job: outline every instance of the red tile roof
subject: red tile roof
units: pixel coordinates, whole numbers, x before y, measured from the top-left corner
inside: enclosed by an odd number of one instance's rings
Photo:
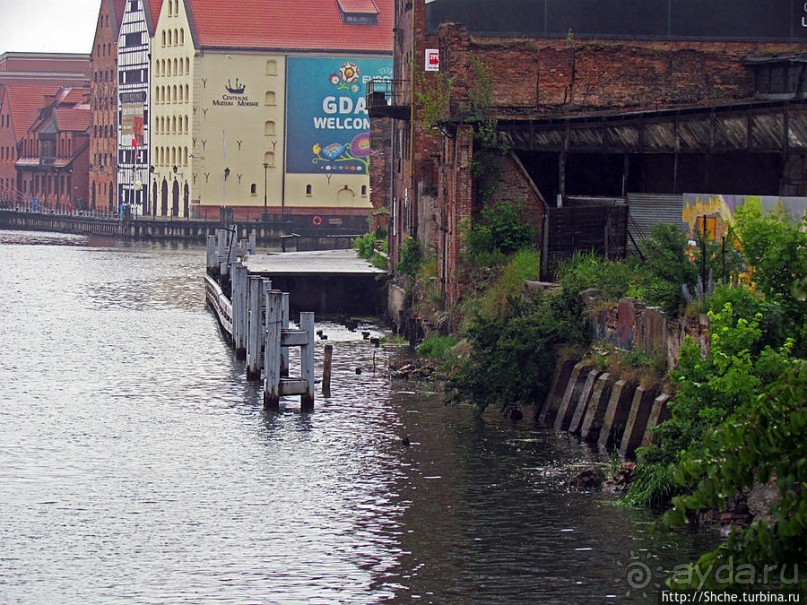
[[[91,111],[89,106],[82,106],[78,107],[57,107],[54,113],[56,124],[59,131],[85,132],[89,129],[91,122]]]
[[[7,85],[7,100],[9,104],[12,117],[15,137],[20,140],[38,117],[39,111],[47,104],[46,95],[53,95],[59,90],[59,86],[41,86]]]
[[[116,33],[120,31],[121,26],[127,0],[113,0],[113,8],[114,12],[113,16],[116,22],[115,31]]]
[[[159,18],[163,0],[148,0],[145,5],[147,22],[150,33],[153,34],[156,29],[157,23]]]
[[[226,4],[219,0],[186,0],[195,43],[200,47],[321,51],[335,53],[348,51],[391,53],[393,44],[393,0],[378,0],[378,25],[344,25],[338,0],[242,0]],[[359,3],[366,8],[367,2],[363,0],[342,0],[352,6]]]

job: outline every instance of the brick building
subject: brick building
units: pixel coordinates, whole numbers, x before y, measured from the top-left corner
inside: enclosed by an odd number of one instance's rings
[[[119,202],[117,191],[117,128],[118,34],[126,0],[101,0],[99,14],[91,54],[92,127],[90,141],[90,155],[89,178],[90,185],[89,208],[116,212]]]
[[[45,96],[45,105],[19,143],[19,157],[16,163],[18,187],[24,198],[35,209],[64,211],[85,206],[88,194],[89,129],[91,121],[90,92],[89,88],[62,88],[55,94]]]
[[[388,196],[374,199],[373,205],[390,207],[392,263],[405,237],[416,237],[425,253],[437,256],[444,299],[450,305],[462,295],[456,272],[461,248],[460,223],[475,218],[487,200],[523,202],[542,235],[538,245],[544,247],[554,234],[545,233],[548,215],[578,203],[573,197],[624,199],[630,192],[661,194],[703,188],[743,188],[743,193],[778,193],[797,186],[804,160],[791,106],[805,99],[803,60],[807,31],[787,0],[760,3],[686,2],[650,0],[628,14],[617,0],[599,2],[540,0],[533,3],[436,0],[427,4],[423,0],[397,4],[394,81],[373,101],[374,87],[367,90],[371,117],[392,118],[392,187]],[[480,109],[504,137],[506,151],[487,149],[478,135]],[[494,188],[480,186],[480,173],[493,178]],[[485,108],[478,105],[487,88],[490,100]]]
[[[26,202],[18,183],[16,164],[18,157],[18,145],[38,115],[40,109],[46,105],[46,95],[55,95],[61,86],[81,87],[88,86],[89,56],[79,54],[37,53],[5,53],[0,56],[0,204],[20,205]]]

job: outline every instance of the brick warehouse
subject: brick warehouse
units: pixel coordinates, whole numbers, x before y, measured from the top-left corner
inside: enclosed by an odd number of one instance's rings
[[[648,1],[638,14],[625,15],[618,2],[602,2],[595,16],[582,3],[550,1],[496,3],[495,14],[483,2],[434,1],[397,4],[394,79],[381,97],[369,90],[371,116],[392,119],[391,191],[372,183],[375,209],[390,209],[392,262],[406,236],[415,236],[426,253],[438,255],[439,279],[445,301],[450,305],[462,295],[456,272],[461,246],[458,224],[482,210],[478,180],[470,173],[481,151],[468,119],[468,99],[477,85],[473,62],[484,64],[491,78],[494,102],[489,110],[511,143],[507,155],[484,153],[484,162],[499,164],[490,172],[497,176],[496,200],[525,202],[530,218],[544,231],[546,214],[574,204],[573,196],[624,198],[628,192],[679,193],[704,189],[759,194],[802,194],[804,155],[794,143],[795,112],[804,96],[803,54],[807,40],[800,20],[803,7],[785,0],[759,3]],[[439,129],[425,126],[423,99],[441,86],[449,103]],[[716,128],[678,132],[682,112],[707,110]],[[783,128],[782,148],[751,149],[765,132],[759,124]],[[748,144],[722,147],[716,133],[741,131]],[[740,105],[756,111],[763,100],[770,115],[734,116]],[[426,71],[426,49],[439,52],[439,71]],[[652,132],[635,125],[636,120],[654,124]],[[686,149],[688,131],[697,140]],[[541,245],[545,245],[549,234],[541,233]]]

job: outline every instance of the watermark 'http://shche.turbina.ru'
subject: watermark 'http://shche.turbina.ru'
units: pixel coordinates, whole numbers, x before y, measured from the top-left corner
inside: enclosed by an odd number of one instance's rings
[[[652,594],[658,594],[660,603],[802,603],[797,594],[789,594],[788,589],[795,589],[800,579],[800,570],[798,564],[766,565],[760,568],[751,564],[738,562],[733,558],[702,568],[688,564],[681,564],[670,569],[657,564],[655,556],[648,552],[638,554],[632,551],[630,561],[625,565],[625,576],[626,596],[639,596],[646,599]],[[710,586],[732,586],[731,590],[725,592],[710,590]],[[671,586],[688,586],[689,590],[677,591],[666,588],[668,580]]]

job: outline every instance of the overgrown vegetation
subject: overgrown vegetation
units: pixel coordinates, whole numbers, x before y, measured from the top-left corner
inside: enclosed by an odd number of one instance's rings
[[[692,578],[703,579],[714,566],[733,560],[757,567],[802,564],[807,560],[807,367],[803,358],[807,344],[807,237],[804,224],[779,213],[764,215],[752,201],[736,214],[736,224],[727,239],[731,247],[702,239],[693,247],[676,226],[658,225],[642,245],[642,256],[616,262],[580,253],[559,269],[560,290],[526,294],[523,281],[536,278],[540,260],[519,204],[486,204],[477,220],[464,226],[465,299],[461,306],[465,315],[459,335],[469,343],[465,357],[451,357],[451,372],[446,383],[450,401],[470,401],[481,411],[492,405],[503,409],[544,400],[556,361],[563,348],[587,346],[591,332],[579,292],[589,288],[599,289],[607,303],[629,295],[674,317],[686,313],[707,313],[710,323],[708,347],[692,341],[683,344],[676,369],[666,377],[674,398],[669,405],[671,417],[657,425],[655,443],[639,449],[636,476],[626,497],[630,503],[671,508],[664,518],[670,523],[686,522],[696,510],[723,508],[753,488],[771,482],[779,496],[768,519],[758,517],[748,529],[735,531],[726,543],[699,559],[689,576],[672,578],[673,586],[692,586]],[[591,358],[603,367],[638,380],[664,381],[667,358],[662,354],[604,351]],[[422,347],[421,354],[444,359],[454,348],[453,340],[435,339]],[[797,587],[807,591],[803,569]],[[719,579],[711,578],[708,585],[723,587]]]

